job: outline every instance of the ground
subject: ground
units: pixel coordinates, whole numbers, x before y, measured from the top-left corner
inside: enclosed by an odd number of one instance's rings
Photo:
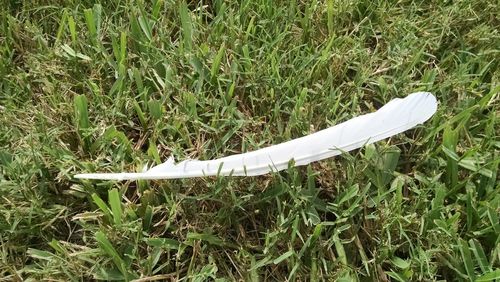
[[[498,174],[500,159],[499,36],[498,2],[483,0],[439,1],[326,0],[252,1],[115,0],[102,2],[75,0],[2,1],[0,15],[0,244],[0,281],[178,280],[326,281],[488,281],[500,277],[500,200]],[[266,176],[204,178],[184,180],[121,182],[76,180],[72,175],[83,172],[137,171],[173,156],[180,160],[188,158],[209,159],[250,150],[296,138],[377,109],[390,100],[418,91],[430,91],[437,97],[440,107],[432,119],[416,128],[383,141],[328,160]]]

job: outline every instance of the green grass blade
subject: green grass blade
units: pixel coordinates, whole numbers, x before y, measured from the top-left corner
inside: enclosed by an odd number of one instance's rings
[[[183,38],[184,48],[187,52],[191,51],[193,42],[193,31],[192,24],[189,12],[188,7],[185,1],[182,1],[179,6],[179,13],[180,17],[181,27]]]
[[[334,32],[334,0],[327,0],[327,23],[328,31],[330,36],[333,36]]]
[[[112,212],[108,206],[98,195],[94,193],[91,196],[94,202],[104,214],[108,219],[111,223],[113,221],[113,217]]]
[[[96,19],[94,13],[92,9],[85,9],[84,12],[85,19],[87,27],[89,31],[90,37],[93,42],[97,42],[97,34]]]
[[[478,241],[474,239],[469,239],[469,244],[482,272],[484,273],[488,272],[492,270],[485,253],[484,250],[481,245]]]
[[[86,149],[90,148],[90,136],[88,130],[90,126],[88,107],[87,100],[86,96],[82,95],[77,95],[74,100],[74,104],[75,118],[80,138],[83,142],[84,148]]]
[[[285,260],[294,254],[294,251],[292,250],[290,250],[284,253],[280,256],[274,260],[273,261],[274,264],[278,264]]]
[[[478,282],[494,281],[498,281],[496,280],[500,279],[500,269],[496,269],[496,270],[486,273],[479,277],[474,281]]]
[[[73,16],[69,15],[68,18],[68,26],[70,33],[73,44],[74,45],[78,44],[77,43],[77,36],[75,20],[74,20]]]
[[[120,256],[107,237],[103,232],[99,231],[97,231],[95,235],[96,240],[98,243],[100,248],[112,259],[116,266],[122,274],[123,276],[127,277],[128,275],[125,262]]]
[[[121,225],[122,221],[122,215],[121,198],[119,193],[117,189],[113,189],[108,192],[109,202],[109,204],[111,208],[113,219],[115,225]]]
[[[464,240],[460,239],[459,242],[459,248],[464,266],[470,281],[474,281],[475,279],[475,275],[474,266],[470,250],[468,245]]]
[[[223,57],[225,53],[225,47],[224,43],[222,43],[213,61],[211,69],[211,76],[213,80],[216,76],[218,71]]]
[[[75,111],[77,124],[78,128],[84,130],[89,128],[90,126],[89,116],[88,109],[87,99],[85,95],[79,95],[75,97],[74,102]]]

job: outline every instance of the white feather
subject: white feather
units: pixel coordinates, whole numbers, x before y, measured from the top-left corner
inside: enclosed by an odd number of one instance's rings
[[[169,158],[166,162],[141,173],[106,173],[76,174],[75,178],[115,180],[164,179],[184,178],[219,175],[246,176],[262,175],[274,171],[279,171],[287,168],[290,161],[294,160],[295,166],[307,165],[312,162],[321,160],[376,142],[407,130],[428,120],[437,110],[437,99],[429,92],[416,92],[402,99],[394,99],[375,112],[357,117],[340,124],[300,138],[254,151],[206,161],[188,160],[175,164],[173,158]]]

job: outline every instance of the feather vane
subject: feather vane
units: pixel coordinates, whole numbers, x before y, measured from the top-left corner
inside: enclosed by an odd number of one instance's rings
[[[429,92],[416,92],[402,99],[393,99],[375,112],[359,116],[339,124],[312,134],[282,143],[246,153],[232,155],[212,160],[186,160],[176,164],[172,157],[165,162],[141,173],[101,173],[77,174],[74,178],[112,180],[169,179],[222,175],[243,176],[254,176],[283,170],[287,168],[290,161],[293,160],[295,166],[301,166],[338,155],[384,139],[405,131],[428,120],[437,110],[437,99]]]

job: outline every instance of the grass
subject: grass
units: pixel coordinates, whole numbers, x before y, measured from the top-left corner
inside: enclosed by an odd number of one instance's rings
[[[500,158],[499,37],[498,2],[482,0],[442,1],[297,1],[249,1],[115,0],[96,5],[90,1],[4,1],[0,13],[0,272],[0,281],[178,280],[208,281],[259,280],[414,281],[490,281],[500,278],[500,190],[498,172]],[[178,159],[191,158],[207,159],[258,148],[304,135],[376,109],[389,100],[417,91],[432,91],[440,101],[437,114],[424,125],[377,144],[303,168],[292,168],[279,174],[244,178],[204,178],[188,180],[120,182],[81,181],[71,178],[77,172],[137,170],[173,155]]]

